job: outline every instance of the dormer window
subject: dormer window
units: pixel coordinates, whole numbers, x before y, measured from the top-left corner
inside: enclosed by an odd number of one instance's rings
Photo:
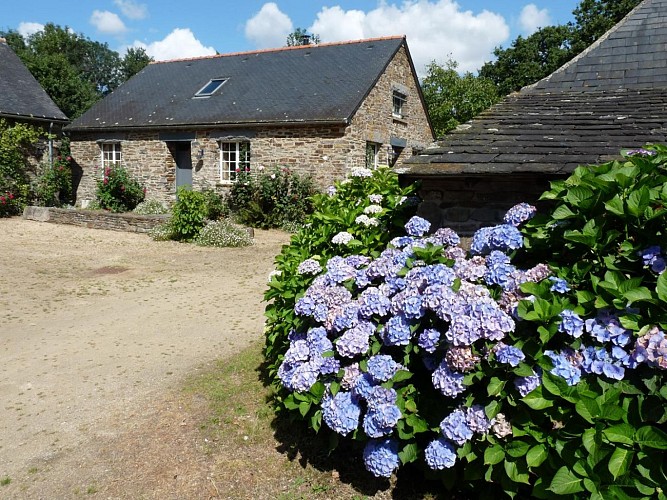
[[[398,118],[403,118],[405,111],[405,105],[407,100],[407,96],[403,93],[395,90],[393,92],[393,109],[392,113],[393,117]]]
[[[212,79],[203,87],[195,94],[195,97],[208,97],[214,94],[228,79],[226,78],[218,78],[216,79]]]

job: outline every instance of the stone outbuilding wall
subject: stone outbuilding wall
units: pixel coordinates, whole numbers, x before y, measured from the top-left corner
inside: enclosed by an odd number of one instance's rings
[[[71,151],[77,174],[77,203],[82,204],[95,198],[96,182],[103,177],[100,141],[118,141],[121,146],[123,164],[147,189],[147,197],[170,203],[175,199],[176,179],[176,162],[170,141],[197,142],[191,152],[192,166],[192,184],[195,189],[211,188],[224,193],[231,185],[220,181],[220,141],[247,141],[250,145],[250,172],[275,166],[286,167],[295,172],[312,175],[317,185],[323,189],[335,180],[343,179],[352,168],[366,166],[366,144],[370,142],[377,144],[379,151],[378,164],[399,164],[432,142],[433,136],[417,82],[413,75],[406,49],[402,46],[348,124],[320,126],[306,125],[227,127],[222,129],[207,128],[173,131],[158,130],[124,131],[109,131],[97,133],[72,132]],[[398,88],[406,97],[402,117],[393,117],[393,93]]]
[[[152,229],[167,222],[169,215],[142,215],[131,213],[113,213],[100,210],[89,210],[63,209],[51,207],[41,207],[29,206],[24,209],[23,218],[43,222],[75,225],[89,228],[142,233],[147,233]]]

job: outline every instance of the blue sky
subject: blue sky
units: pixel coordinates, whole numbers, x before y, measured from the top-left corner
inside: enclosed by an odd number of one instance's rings
[[[329,1],[305,0],[186,2],[179,0],[34,0],[13,1],[11,8],[4,8],[0,20],[0,30],[14,29],[24,34],[32,33],[49,21],[67,27],[94,40],[107,43],[113,49],[123,53],[129,46],[142,46],[157,60],[254,50],[284,46],[286,35],[298,26],[320,35],[322,43],[382,36],[405,35],[418,73],[423,73],[426,66],[432,60],[442,64],[450,57],[459,62],[459,70],[476,71],[486,61],[491,60],[494,46],[507,46],[519,35],[528,35],[540,26],[564,23],[572,20],[572,12],[580,0],[376,0],[358,1],[336,0]]]

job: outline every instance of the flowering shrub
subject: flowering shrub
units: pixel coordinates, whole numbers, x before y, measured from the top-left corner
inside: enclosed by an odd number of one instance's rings
[[[5,191],[4,193],[0,193],[0,217],[6,217],[19,214],[21,209],[18,198],[10,191]]]
[[[10,125],[6,120],[0,118],[0,197],[0,217],[15,215],[19,214],[32,199],[32,191],[28,172],[32,167],[27,159],[40,137],[40,131],[35,127],[29,125],[18,123]]]
[[[69,148],[64,140],[60,152],[54,161],[53,166],[45,166],[41,175],[37,180],[35,191],[35,195],[37,203],[42,206],[60,206],[64,204],[73,204],[74,198],[72,179],[72,171],[70,163],[72,159],[69,155]]]
[[[117,165],[105,169],[103,179],[97,182],[97,186],[96,199],[102,209],[109,210],[113,212],[124,212],[133,210],[138,204],[144,200],[146,190],[141,184],[130,176],[129,172],[123,167]]]
[[[236,181],[232,186],[226,201],[230,209],[239,223],[261,228],[293,228],[295,224],[302,223],[313,208],[311,197],[316,191],[311,178],[294,173],[286,167],[275,167],[269,170],[263,169],[256,173],[244,172],[238,172]]]
[[[239,247],[248,246],[253,244],[253,240],[246,229],[233,224],[227,220],[219,220],[215,221],[210,221],[206,224],[195,238],[194,243],[201,246],[228,247]]]
[[[134,208],[133,212],[140,215],[156,215],[165,214],[169,213],[169,209],[161,202],[155,199],[148,199],[141,202]]]
[[[388,477],[406,463],[420,463],[428,477],[438,477],[447,489],[477,496],[502,490],[509,496],[546,498],[564,495],[586,498],[664,498],[667,481],[662,457],[667,446],[667,388],[664,371],[667,367],[667,274],[664,270],[667,147],[629,154],[626,162],[579,168],[567,181],[556,182],[543,197],[558,202],[551,216],[534,217],[535,208],[523,203],[508,211],[503,224],[476,232],[469,253],[460,248],[458,235],[446,228],[431,233],[428,222],[415,216],[405,223],[405,235],[376,239],[378,232],[357,217],[377,210],[363,187],[372,188],[373,182],[358,181],[360,192],[331,212],[315,212],[313,226],[319,234],[305,240],[298,233],[277,260],[279,276],[272,278],[268,292],[266,357],[270,376],[278,389],[278,409],[302,416],[315,431],[327,431],[362,443],[365,467],[375,476]]]

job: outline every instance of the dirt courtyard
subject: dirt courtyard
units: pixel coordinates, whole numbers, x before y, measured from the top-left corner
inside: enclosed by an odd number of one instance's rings
[[[0,468],[0,495],[4,498],[61,498],[67,492],[84,496],[95,493],[96,485],[73,491],[71,475],[103,476],[112,463],[126,458],[109,456],[99,461],[94,455],[104,451],[104,443],[123,433],[131,432],[139,420],[159,417],[158,413],[175,412],[169,422],[179,418],[180,407],[165,396],[188,375],[206,363],[230,355],[262,337],[263,312],[262,295],[275,256],[290,237],[282,232],[256,231],[255,246],[238,249],[215,249],[171,242],[154,242],[146,235],[80,228],[13,218],[0,220]]]

